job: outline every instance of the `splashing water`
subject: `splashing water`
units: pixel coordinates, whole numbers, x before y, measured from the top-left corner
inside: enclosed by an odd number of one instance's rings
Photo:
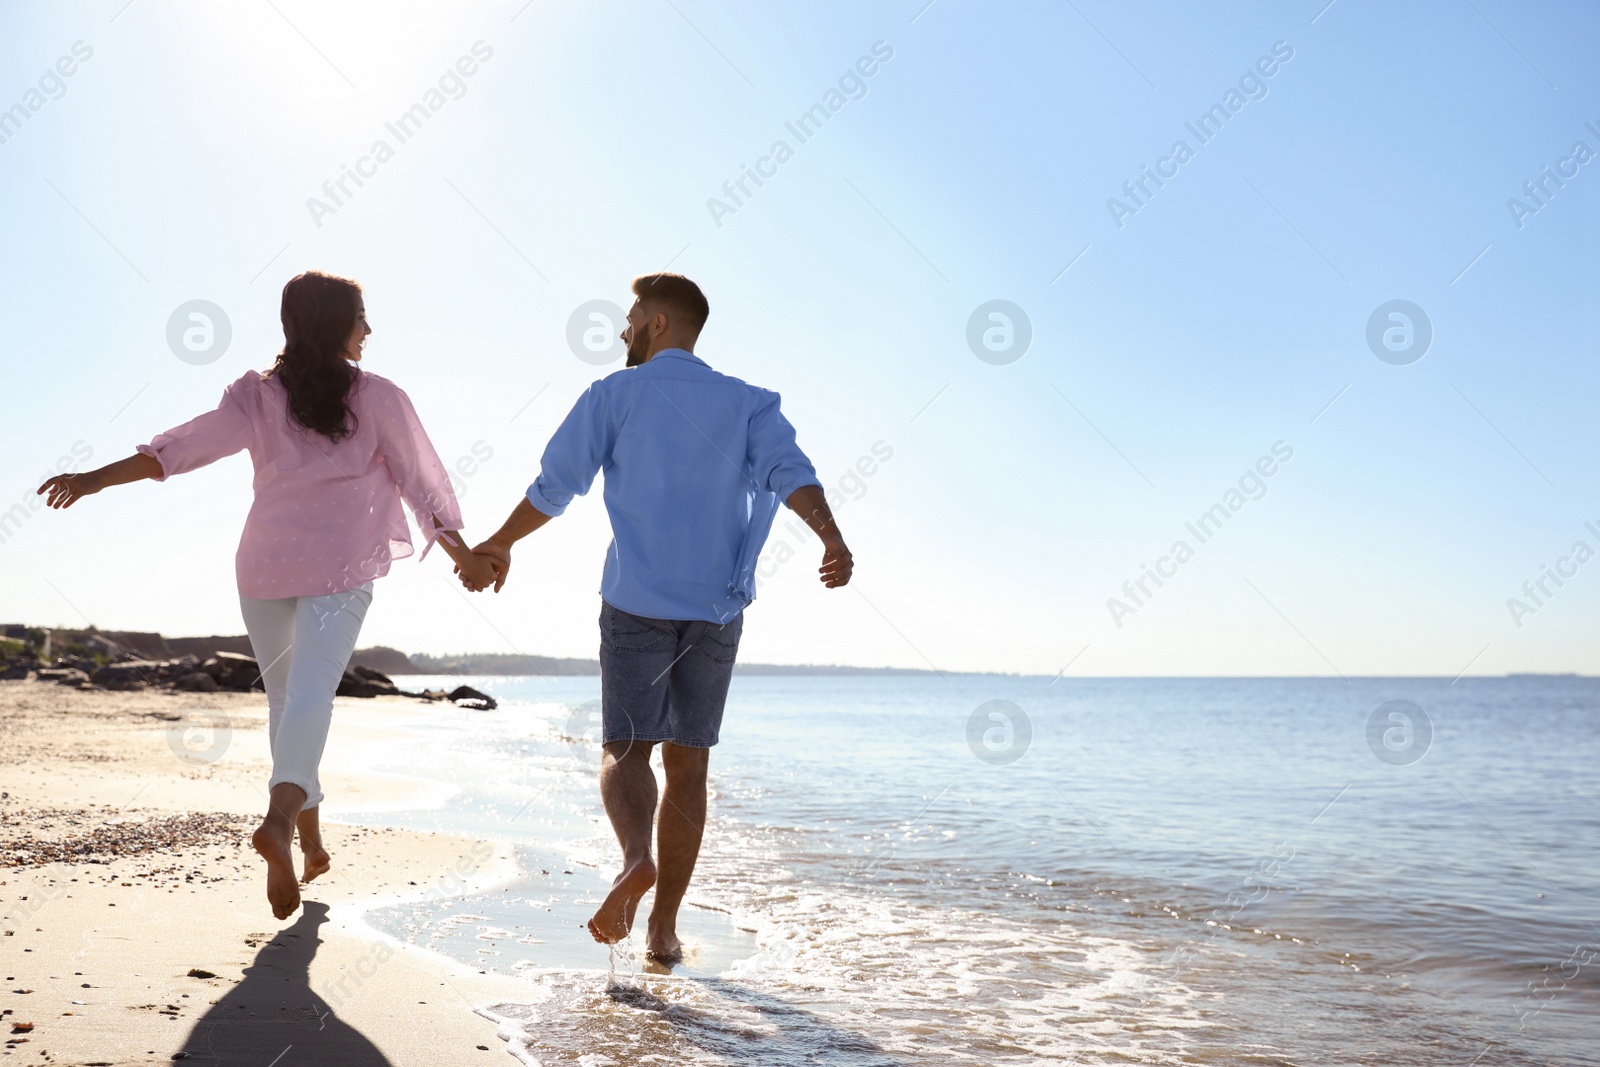
[[[627,996],[644,992],[639,980],[636,957],[633,948],[633,940],[631,935],[621,941],[608,944],[608,972],[605,990],[607,995],[620,1002]],[[624,981],[619,981],[617,968],[619,955],[622,959],[626,969]]]

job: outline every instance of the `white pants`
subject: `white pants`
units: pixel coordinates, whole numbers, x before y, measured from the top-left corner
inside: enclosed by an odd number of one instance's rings
[[[269,741],[274,764],[269,789],[283,783],[295,784],[306,793],[305,810],[317,807],[323,799],[318,771],[330,726],[335,692],[352,654],[373,593],[371,581],[342,592],[323,596],[262,600],[240,596],[243,618],[263,679],[269,703]]]

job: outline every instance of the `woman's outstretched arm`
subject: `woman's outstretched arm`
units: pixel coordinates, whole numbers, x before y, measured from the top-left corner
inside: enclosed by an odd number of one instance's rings
[[[149,444],[139,446],[135,455],[89,472],[56,476],[49,479],[37,490],[38,494],[49,493],[47,504],[53,508],[66,508],[78,499],[111,486],[147,479],[162,481],[169,476],[196,469],[248,448],[252,424],[240,396],[248,378],[242,378],[226,388],[217,408],[155,437]]]
[[[81,497],[96,493],[107,487],[147,479],[161,479],[163,475],[162,463],[155,457],[144,453],[136,454],[89,472],[58,475],[49,479],[37,489],[37,494],[49,494],[46,503],[51,508],[67,508]]]

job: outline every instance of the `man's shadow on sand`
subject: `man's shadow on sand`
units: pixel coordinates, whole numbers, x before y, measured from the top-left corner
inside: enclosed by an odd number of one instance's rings
[[[317,931],[328,919],[328,905],[305,901],[300,919],[260,948],[253,964],[244,971],[244,980],[222,997],[194,1026],[183,1046],[189,1060],[219,1064],[267,1063],[293,1048],[285,1063],[338,1065],[342,1067],[394,1067],[388,1059],[361,1033],[338,1019],[323,998],[311,990],[308,969],[321,941]]]

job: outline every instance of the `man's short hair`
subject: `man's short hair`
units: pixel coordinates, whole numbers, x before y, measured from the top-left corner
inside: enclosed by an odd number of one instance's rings
[[[661,272],[639,276],[632,281],[632,291],[642,302],[658,304],[666,309],[672,319],[682,324],[697,336],[708,319],[709,305],[699,286],[682,274]]]

